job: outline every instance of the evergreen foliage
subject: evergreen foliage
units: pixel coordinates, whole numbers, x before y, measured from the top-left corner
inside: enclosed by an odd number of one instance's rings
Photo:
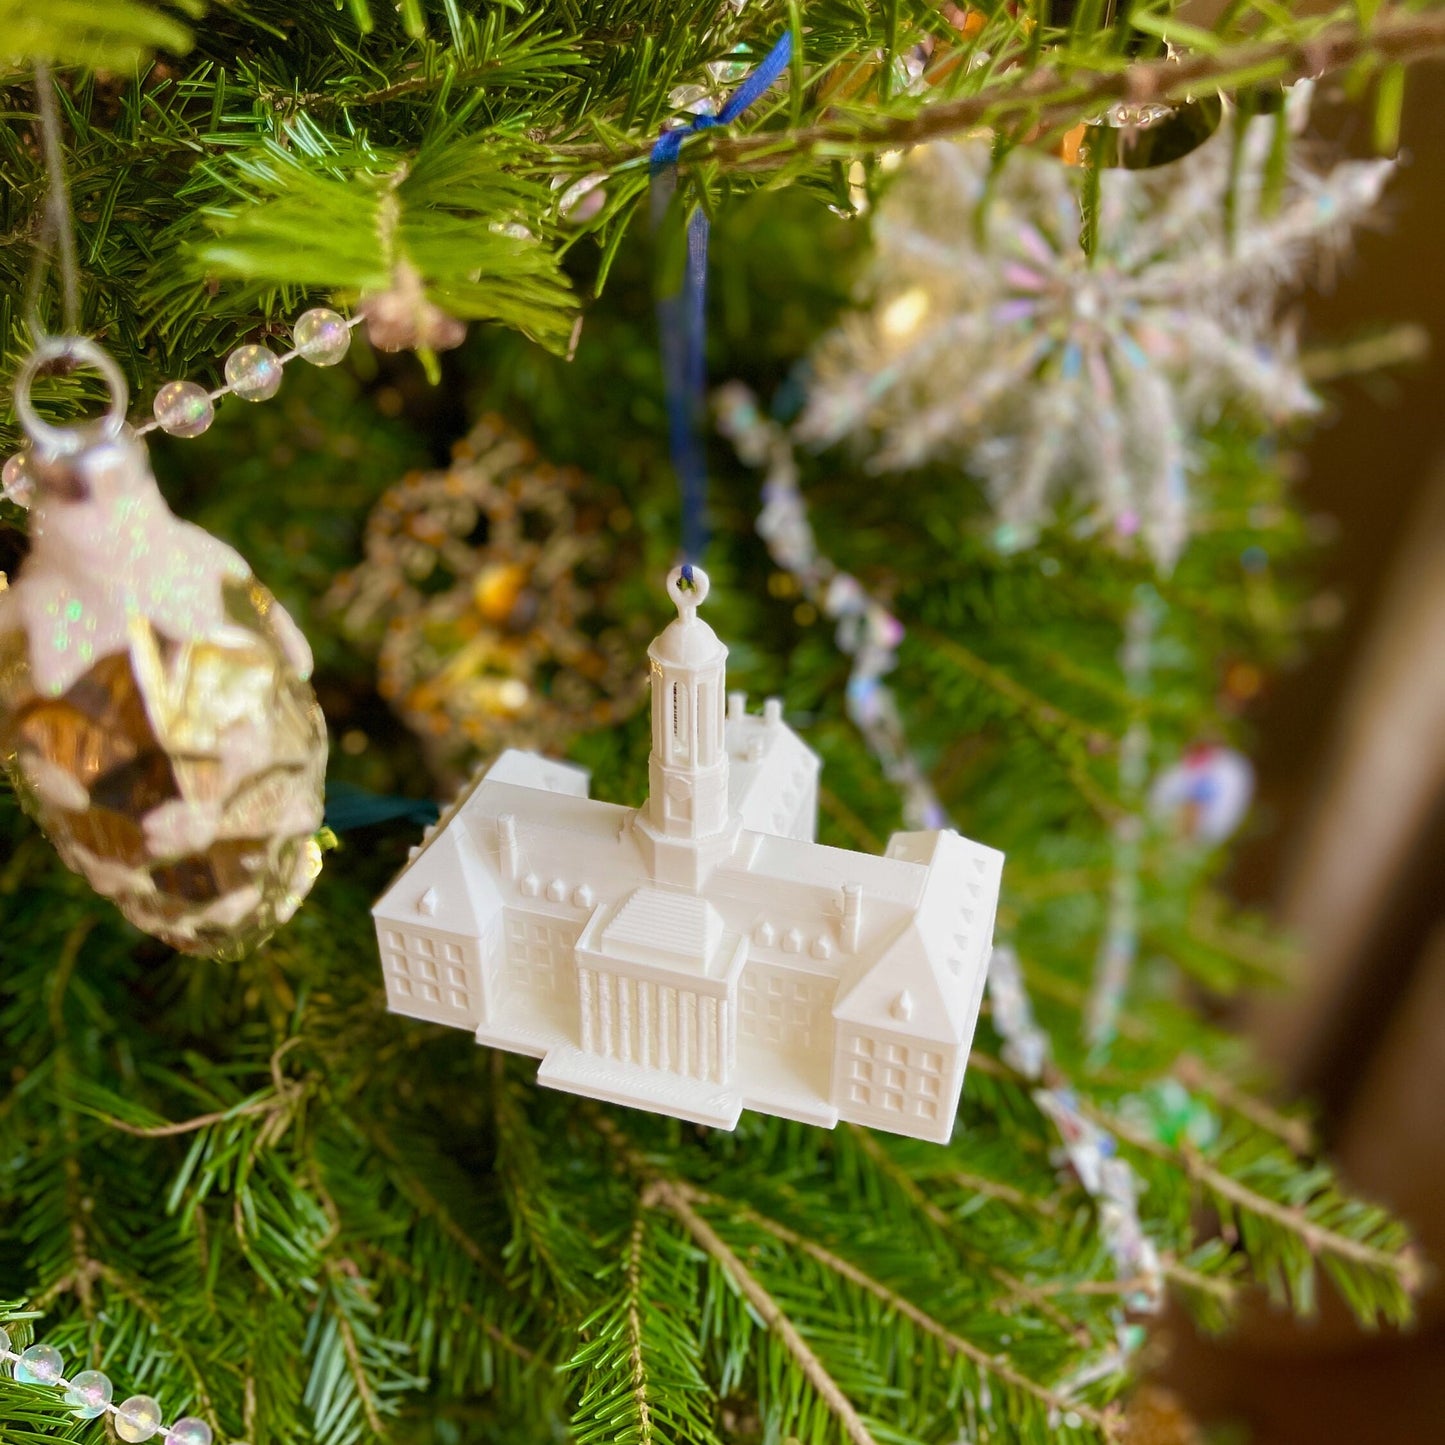
[[[252,1445],[337,1445],[571,1438],[580,1443],[1092,1441],[1118,1434],[1119,1372],[1074,1389],[1069,1378],[1110,1350],[1132,1282],[1115,1279],[1089,1196],[1049,1158],[1056,1138],[984,1018],[950,1147],[745,1116],[732,1136],[539,1090],[530,1064],[385,1012],[368,906],[412,841],[403,826],[343,838],[308,904],[274,942],[237,966],[181,960],[136,933],[61,865],[6,792],[0,796],[0,1319],[20,1342],[34,1329],[66,1354]],[[0,328],[10,369],[28,345],[18,317],[43,182],[31,134],[26,56],[72,64],[62,89],[87,323],[121,358],[139,391],[177,375],[212,381],[225,351],[327,296],[350,302],[405,260],[454,314],[486,320],[428,390],[415,361],[357,353],[345,372],[289,371],[281,396],[261,408],[226,402],[207,437],[153,448],[177,511],[235,542],[308,631],[332,731],[371,740],[334,756],[336,776],[383,792],[425,794],[424,767],[320,599],[334,575],[355,561],[365,510],[405,468],[440,457],[482,407],[496,408],[627,498],[643,541],[617,605],[664,614],[658,578],[678,536],[650,304],[656,261],[635,223],[649,147],[676,86],[699,83],[741,43],[756,57],[786,23],[804,38],[791,83],[735,134],[688,142],[683,170],[717,215],[712,373],[786,396],[791,366],[845,302],[867,227],[849,218],[849,163],[942,125],[1061,129],[1157,52],[1167,29],[1220,88],[1291,73],[1302,46],[1361,69],[1445,40],[1439,11],[1388,8],[1301,19],[1265,4],[1231,6],[1214,33],[1189,33],[1143,5],[1109,28],[1088,4],[1061,30],[1000,7],[934,92],[903,94],[891,62],[922,34],[954,34],[927,0],[878,5],[558,0],[542,5],[247,0],[206,9],[72,0],[0,10],[5,65]],[[1120,736],[1144,715],[1157,765],[1197,738],[1235,735],[1220,665],[1279,666],[1299,647],[1305,525],[1290,506],[1275,445],[1234,415],[1196,441],[1209,458],[1198,538],[1170,577],[1061,521],[1028,553],[1000,554],[977,487],[942,467],[880,480],[847,455],[806,459],[804,485],[824,549],[885,597],[909,629],[896,678],[912,738],[960,829],[1008,853],[1000,929],[1017,944],[1059,1071],[1141,1174],[1143,1218],[1179,1299],[1211,1330],[1255,1281],[1290,1309],[1310,1310],[1322,1274],[1367,1324],[1406,1321],[1417,1268],[1402,1226],[1345,1193],[1313,1149],[1307,1122],[1258,1101],[1255,1071],[1198,1005],[1277,972],[1284,947],[1218,892],[1222,859],[1153,824],[1143,850],[1141,963],[1107,1060],[1087,1055],[1080,1023],[1107,900]],[[710,573],[736,685],[781,696],[823,758],[823,840],[877,851],[897,822],[897,796],[843,713],[846,658],[751,535],[758,478],[717,450]],[[637,721],[572,745],[602,795],[635,802],[644,788],[648,728]],[[48,1392],[0,1380],[5,1445],[92,1437]],[[1131,697],[1117,661],[1122,621],[1141,586],[1156,592],[1162,619],[1151,693]],[[551,182],[607,173],[607,206],[583,227],[567,229]],[[1157,1101],[1171,1075],[1208,1114],[1203,1137],[1174,1129]]]

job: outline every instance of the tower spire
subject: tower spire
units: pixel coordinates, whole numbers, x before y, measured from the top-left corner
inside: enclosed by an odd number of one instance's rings
[[[728,824],[728,767],[724,736],[727,650],[710,626],[698,617],[698,609],[709,593],[709,579],[701,567],[675,567],[667,578],[667,590],[679,613],[650,646],[652,737],[648,815],[653,828],[665,838],[681,840],[701,839],[722,832]]]

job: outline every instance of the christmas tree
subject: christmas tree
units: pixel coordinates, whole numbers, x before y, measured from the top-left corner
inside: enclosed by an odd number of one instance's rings
[[[1303,1314],[1332,1288],[1366,1325],[1408,1321],[1419,1269],[1403,1227],[1334,1178],[1301,1113],[1280,1111],[1212,1003],[1278,973],[1288,947],[1219,886],[1238,803],[1240,712],[1225,673],[1277,665],[1301,644],[1308,533],[1287,491],[1286,431],[1319,404],[1275,303],[1374,203],[1389,162],[1328,163],[1308,139],[1308,86],[1342,86],[1392,153],[1409,60],[1445,49],[1445,11],[1386,3],[1308,15],[1241,3],[1205,21],[1159,6],[596,1],[0,2],[4,374],[65,326],[102,342],[143,404],[174,381],[238,393],[165,418],[146,440],[169,505],[235,547],[307,635],[332,744],[325,868],[295,917],[238,961],[187,958],[137,930],[60,860],[10,791],[0,792],[0,1348],[28,1360],[0,1378],[0,1435],[8,1442],[151,1436],[150,1396],[172,1445],[397,1442],[1040,1441],[1120,1439],[1146,1326],[1167,1295],[1214,1331],[1252,1288]],[[732,1133],[538,1088],[533,1063],[389,1012],[369,907],[417,844],[427,807],[507,745],[538,746],[590,769],[596,796],[634,805],[646,792],[650,733],[637,672],[669,606],[659,584],[703,512],[680,493],[655,304],[682,284],[687,215],[712,219],[707,371],[720,384],[708,446],[710,618],[731,647],[731,684],[776,697],[821,760],[820,839],[875,855],[895,830],[953,826],[1007,855],[992,975],[950,1144],[746,1114]],[[275,400],[245,404],[258,372],[224,365],[241,346],[286,351],[299,313],[329,306],[358,322],[344,366],[288,366]],[[35,480],[8,468],[0,565],[19,576]],[[53,422],[98,410],[93,377],[36,383]],[[779,80],[738,117],[723,106],[784,35],[791,43]]]

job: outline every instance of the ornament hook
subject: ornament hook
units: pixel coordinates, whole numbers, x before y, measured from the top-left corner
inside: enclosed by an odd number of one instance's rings
[[[668,594],[678,608],[679,614],[685,621],[694,617],[697,608],[707,597],[710,585],[706,572],[695,564],[673,568],[669,573],[666,582]]]
[[[17,419],[33,446],[51,456],[72,454],[93,443],[97,432],[107,440],[116,438],[125,426],[129,394],[125,376],[113,358],[89,338],[60,336],[41,339],[19,368],[14,383],[14,408]],[[31,400],[31,384],[43,368],[60,359],[92,367],[100,373],[110,393],[110,406],[101,418],[75,425],[59,426],[46,421],[36,412]]]

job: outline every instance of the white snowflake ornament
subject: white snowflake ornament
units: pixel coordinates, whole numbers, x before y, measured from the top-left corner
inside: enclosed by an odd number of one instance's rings
[[[988,145],[975,140],[933,144],[913,152],[877,212],[870,308],[854,312],[819,346],[800,436],[816,444],[865,437],[880,471],[954,455],[986,481],[997,508],[1001,544],[1024,544],[1062,498],[1083,504],[1090,525],[1141,538],[1161,567],[1171,566],[1188,536],[1190,435],[1231,405],[1244,403],[1275,425],[1317,408],[1276,309],[1280,292],[1320,250],[1339,244],[1376,204],[1393,162],[1347,162],[1321,173],[1292,158],[1277,198],[1267,186],[1278,118],[1265,115],[1247,123],[1236,163],[1229,126],[1184,160],[1157,171],[1103,173],[1093,256],[1081,246],[1083,174],[1029,150],[1015,151],[995,173]],[[1298,128],[1308,99],[1302,93],[1285,120]]]

